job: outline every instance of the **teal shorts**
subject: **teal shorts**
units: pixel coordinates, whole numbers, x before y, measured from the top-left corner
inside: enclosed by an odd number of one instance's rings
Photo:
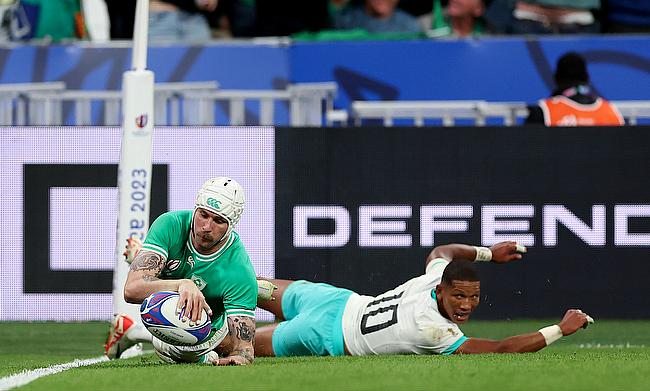
[[[291,283],[284,292],[282,299],[282,309],[285,321],[279,323],[273,333],[272,342],[275,356],[337,356],[344,355],[344,344],[342,328],[342,317],[347,302],[353,292],[349,290],[335,287],[324,283],[314,283],[302,280]]]

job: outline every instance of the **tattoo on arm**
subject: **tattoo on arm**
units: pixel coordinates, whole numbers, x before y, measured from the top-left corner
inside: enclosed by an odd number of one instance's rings
[[[252,348],[248,347],[241,350],[234,352],[235,354],[240,356],[241,357],[249,364],[253,363],[254,357],[254,353]]]
[[[143,279],[146,281],[158,280],[157,276],[159,276],[165,266],[166,261],[163,256],[149,251],[140,251],[130,266],[130,271],[140,271],[145,273]]]
[[[235,343],[231,355],[238,355],[248,362],[249,364],[253,362],[254,356],[254,348],[255,322],[253,318],[247,317],[236,317],[228,317],[229,333]]]
[[[236,327],[236,330],[238,338],[243,341],[250,342],[254,341],[255,328],[254,324],[250,318],[246,317],[241,319]]]

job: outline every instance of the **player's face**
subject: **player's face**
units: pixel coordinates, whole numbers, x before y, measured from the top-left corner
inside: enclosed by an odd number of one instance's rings
[[[194,215],[193,225],[192,242],[195,248],[201,252],[213,250],[226,232],[228,227],[228,222],[222,217],[214,213],[199,207]]]
[[[441,312],[445,312],[441,314],[455,323],[464,323],[468,321],[470,315],[479,304],[480,296],[480,281],[464,281],[454,280],[451,285],[441,283],[436,289],[436,295],[439,301],[442,305]]]

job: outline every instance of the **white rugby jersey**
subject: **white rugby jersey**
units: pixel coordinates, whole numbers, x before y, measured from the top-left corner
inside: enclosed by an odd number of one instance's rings
[[[435,287],[440,283],[444,269],[449,262],[441,258],[430,261],[425,274],[412,279],[394,289],[376,297],[353,294],[346,304],[342,321],[344,339],[349,352],[353,355],[406,354],[451,354],[467,339],[457,325],[440,314],[435,295]]]

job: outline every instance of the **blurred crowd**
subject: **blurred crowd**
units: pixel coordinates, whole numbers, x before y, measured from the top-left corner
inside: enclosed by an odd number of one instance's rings
[[[276,36],[291,36],[301,39],[348,39],[392,37],[426,37],[433,38],[515,34],[583,34],[606,33],[650,33],[650,0],[149,0],[149,37],[151,41],[194,42],[216,39]],[[0,41],[15,41],[38,40],[53,42],[82,39],[97,41],[132,39],[136,0],[0,0],[1,29]]]

